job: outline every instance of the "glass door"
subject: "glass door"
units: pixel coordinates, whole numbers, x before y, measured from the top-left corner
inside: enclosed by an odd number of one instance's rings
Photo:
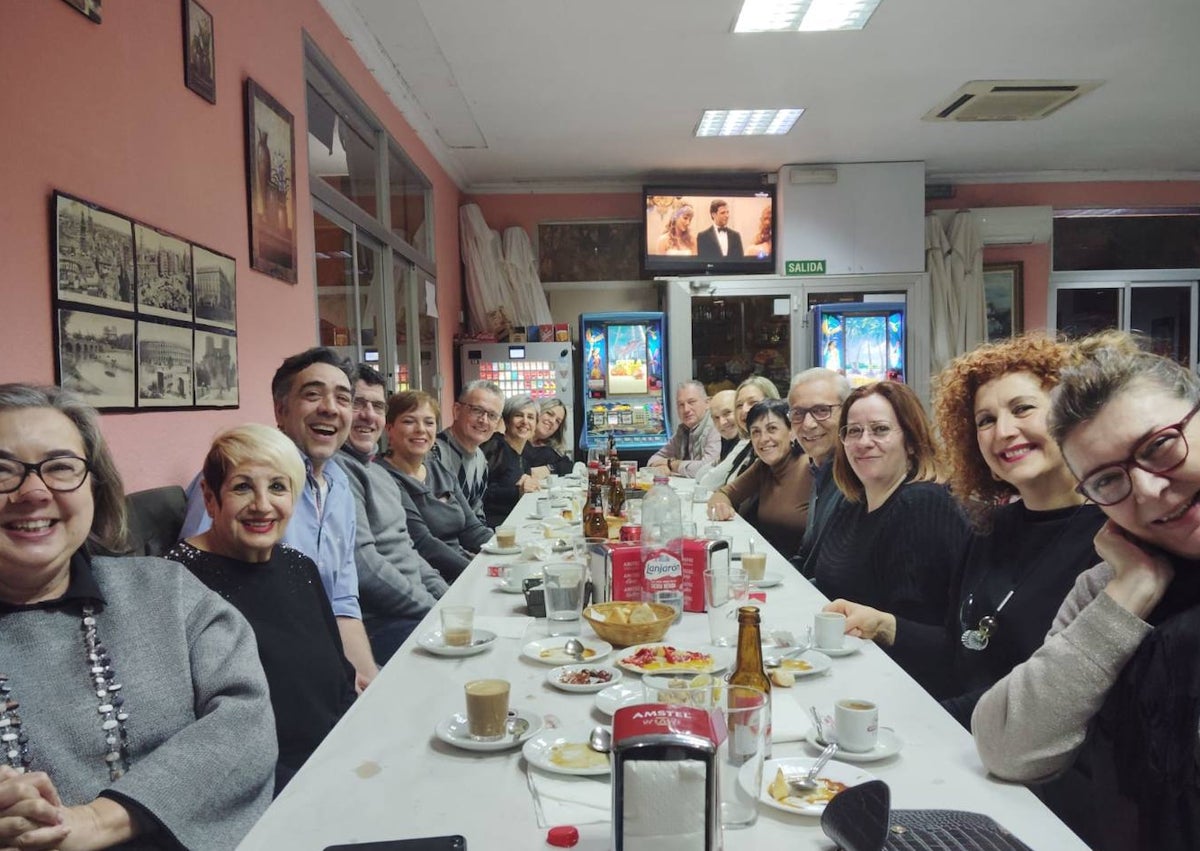
[[[1189,367],[1193,365],[1191,359],[1193,330],[1191,317],[1195,315],[1192,302],[1194,288],[1191,284],[1148,283],[1131,285],[1129,296],[1129,329],[1144,336],[1148,341],[1151,351]]]
[[[752,375],[764,375],[776,385],[782,397],[786,397],[791,374],[792,322],[791,299],[785,295],[727,295],[699,295],[692,298],[692,331],[693,377],[703,382],[711,394],[722,389],[733,388]]]
[[[418,292],[420,308],[418,317],[420,378],[422,389],[435,395],[439,394],[443,385],[438,352],[438,305],[436,280],[429,274],[419,269],[414,268],[415,279],[421,283]]]
[[[1106,329],[1120,328],[1122,324],[1124,288],[1120,286],[1087,285],[1080,288],[1061,288],[1057,291],[1055,308],[1056,328],[1060,333],[1072,338],[1082,337]]]

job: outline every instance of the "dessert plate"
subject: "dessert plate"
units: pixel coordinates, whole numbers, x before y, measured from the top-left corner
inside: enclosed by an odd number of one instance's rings
[[[590,665],[585,663],[560,666],[553,669],[547,673],[546,679],[549,684],[563,691],[579,693],[595,693],[621,681],[623,677],[622,672],[614,667],[597,665]],[[593,676],[585,683],[563,682],[564,675],[573,674],[584,670],[591,672],[604,672],[610,677],[606,680]]]
[[[613,651],[612,645],[599,639],[579,638],[585,649],[583,659],[579,660],[566,653],[565,646],[569,636],[546,638],[529,642],[522,648],[522,655],[531,660],[543,664],[558,666],[566,664],[586,664],[599,661]]]
[[[774,781],[778,770],[782,768],[789,774],[800,775],[811,767],[816,759],[804,757],[793,757],[767,760],[763,763],[760,787],[756,796],[761,802],[780,811],[807,816],[820,816],[829,800],[839,791],[878,778],[857,767],[831,760],[818,774],[819,788],[805,796],[793,795],[777,800],[769,791],[770,784]],[[755,791],[754,760],[745,764],[739,772],[738,781],[744,791],[754,796]]]
[[[524,742],[522,754],[530,765],[548,772],[571,775],[608,775],[611,770],[609,755],[596,752],[589,747],[588,740],[592,727],[578,726],[565,729],[545,729]]]

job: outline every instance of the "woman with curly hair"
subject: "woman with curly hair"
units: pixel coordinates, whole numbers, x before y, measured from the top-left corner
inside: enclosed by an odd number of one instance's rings
[[[694,215],[693,208],[685,203],[673,211],[662,233],[657,240],[655,253],[662,255],[696,255],[697,251],[695,236],[689,231]]]
[[[1040,647],[1059,605],[1079,574],[1098,562],[1092,540],[1105,518],[1095,505],[1086,505],[1048,427],[1050,395],[1071,352],[1070,345],[1038,336],[1026,336],[981,347],[956,359],[939,375],[934,407],[952,489],[972,519],[974,532],[956,575],[947,620],[943,628],[910,622],[893,614],[846,602],[838,608],[847,614],[849,629],[884,646],[914,676],[966,727],[979,696]]]

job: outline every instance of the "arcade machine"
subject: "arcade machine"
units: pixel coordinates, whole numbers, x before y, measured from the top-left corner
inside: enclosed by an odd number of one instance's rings
[[[500,343],[464,342],[459,351],[460,388],[472,380],[481,379],[493,381],[499,385],[506,399],[518,395],[529,395],[537,401],[555,396],[564,403],[567,413],[564,437],[567,448],[575,445],[573,415],[575,408],[573,345],[569,342]]]
[[[814,306],[813,364],[843,373],[854,387],[880,380],[906,381],[906,304],[887,302],[821,304]]]
[[[581,362],[582,375],[580,447],[585,451],[591,448],[605,448],[611,434],[618,453],[623,459],[643,461],[666,443],[671,435],[669,412],[672,404],[665,364],[666,340],[665,314],[658,312],[631,312],[627,313],[582,314],[580,318]]]

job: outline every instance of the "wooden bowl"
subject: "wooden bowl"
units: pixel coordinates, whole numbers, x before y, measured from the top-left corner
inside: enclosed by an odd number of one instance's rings
[[[616,646],[628,646],[659,641],[664,637],[676,615],[675,609],[669,605],[657,603],[607,602],[593,604],[584,609],[583,616],[589,623],[600,638]],[[632,624],[612,621],[613,612],[618,609],[628,613],[643,605],[648,606],[657,617],[653,622]]]

